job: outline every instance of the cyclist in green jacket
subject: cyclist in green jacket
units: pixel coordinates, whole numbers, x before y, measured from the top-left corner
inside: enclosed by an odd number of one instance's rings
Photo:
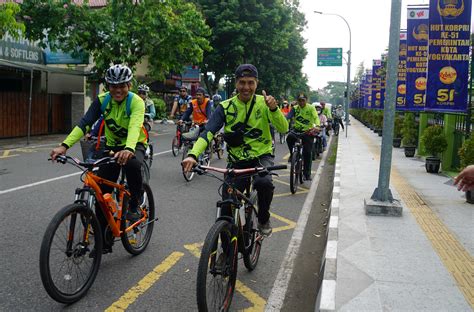
[[[124,169],[131,194],[129,209],[126,215],[127,220],[134,222],[140,218],[137,208],[142,191],[142,183],[141,166],[144,159],[146,146],[146,134],[142,128],[145,109],[145,104],[141,97],[129,91],[131,87],[132,71],[125,65],[114,65],[106,71],[105,78],[109,91],[100,95],[96,98],[78,124],[61,144],[60,146],[53,149],[50,154],[53,161],[57,156],[62,155],[88,132],[95,121],[104,115],[105,127],[106,149],[114,151],[116,163],[102,166],[99,170],[98,175],[108,180],[116,181],[119,176],[121,165]],[[95,210],[102,227],[107,224],[100,208]],[[101,190],[106,193],[112,193],[112,188],[104,185]],[[104,252],[111,252],[111,245],[104,246]],[[103,101],[110,101],[105,106]]]
[[[197,158],[206,148],[218,131],[224,126],[224,138],[227,144],[228,158],[228,168],[246,168],[258,166],[272,166],[274,157],[272,153],[272,139],[270,131],[270,122],[280,132],[284,133],[288,131],[288,123],[278,107],[278,103],[273,96],[267,96],[264,90],[260,96],[255,94],[258,83],[258,72],[255,66],[250,64],[242,64],[235,71],[237,95],[225,101],[221,102],[212,115],[207,124],[205,130],[195,144],[189,155],[182,163],[185,171],[190,171],[197,163]],[[258,225],[262,234],[270,235],[272,231],[269,211],[274,189],[271,176],[255,176],[253,185],[258,194]],[[244,189],[249,179],[240,179],[235,183],[240,190]],[[222,212],[230,215],[230,207]],[[227,192],[223,192],[223,199],[227,199]],[[248,114],[248,122],[244,122]]]
[[[288,119],[294,118],[294,131],[302,136],[304,167],[304,175],[306,180],[311,181],[312,152],[314,137],[307,134],[305,132],[320,125],[320,120],[315,108],[315,107],[306,103],[307,99],[306,95],[302,94],[298,96],[298,105],[293,107],[286,117]],[[287,142],[290,153],[291,153],[298,136],[290,131],[287,137]]]

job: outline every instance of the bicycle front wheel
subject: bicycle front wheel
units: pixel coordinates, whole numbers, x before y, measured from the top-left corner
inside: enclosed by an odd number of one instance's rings
[[[259,238],[258,227],[257,212],[258,208],[257,203],[257,191],[252,191],[249,198],[252,205],[249,205],[245,208],[246,212],[245,214],[246,222],[243,228],[243,237],[245,245],[245,251],[243,255],[244,264],[246,268],[250,271],[254,270],[258,263],[262,242]]]
[[[184,168],[182,166],[182,172],[183,176],[187,182],[190,182],[193,178],[195,174],[195,172],[194,171],[188,172],[184,172]],[[189,149],[188,145],[184,145],[182,153],[183,151],[182,160],[184,160],[188,155],[188,149]]]
[[[48,294],[55,300],[62,303],[69,304],[77,301],[85,295],[95,280],[100,264],[102,253],[102,235],[98,221],[93,211],[80,204],[72,204],[65,207],[55,215],[47,228],[42,241],[40,252],[40,274],[43,285]]]
[[[124,247],[130,254],[137,255],[142,253],[147,247],[150,241],[154,226],[155,212],[154,197],[150,187],[147,183],[143,183],[143,190],[144,190],[138,210],[143,216],[146,212],[147,218],[143,222],[138,225],[129,232],[124,232],[121,236],[121,240]],[[123,232],[128,225],[128,221],[123,220],[122,223],[122,230]]]
[[[298,179],[299,172],[298,171],[299,160],[298,159],[298,154],[295,150],[291,155],[290,178],[290,190],[293,195],[295,193],[297,189]]]
[[[175,156],[176,157],[179,153],[181,147],[180,146],[179,141],[177,136],[175,136],[172,141],[172,152],[173,156]]]
[[[197,279],[197,302],[199,311],[228,311],[231,303],[235,287],[237,272],[237,261],[238,255],[237,244],[237,240],[232,240],[232,225],[227,221],[221,220],[214,224],[207,235],[201,253],[198,270]]]

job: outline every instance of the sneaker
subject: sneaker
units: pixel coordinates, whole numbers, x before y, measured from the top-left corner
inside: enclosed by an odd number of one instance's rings
[[[258,228],[261,234],[265,236],[269,236],[272,232],[272,228],[270,220],[269,219],[266,223],[262,224],[259,221],[258,226]]]

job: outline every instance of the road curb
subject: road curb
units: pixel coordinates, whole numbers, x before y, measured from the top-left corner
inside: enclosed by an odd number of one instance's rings
[[[319,297],[320,297],[316,304],[315,311],[335,311],[336,284],[337,274],[337,259],[338,237],[339,214],[340,194],[340,180],[341,166],[340,162],[342,151],[341,147],[342,143],[342,140],[338,140],[338,145],[335,168],[334,179],[334,183],[330,208],[330,213],[328,230],[327,243],[323,262],[324,262],[323,280],[321,285]]]

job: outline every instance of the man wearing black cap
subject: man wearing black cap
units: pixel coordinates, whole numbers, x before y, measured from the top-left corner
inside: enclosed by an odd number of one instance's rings
[[[314,137],[307,134],[305,132],[320,125],[320,121],[317,113],[315,107],[306,103],[307,99],[306,95],[300,94],[298,97],[298,105],[293,107],[286,117],[288,119],[294,118],[294,131],[289,131],[287,138],[287,142],[290,153],[291,153],[294,145],[297,140],[298,136],[302,136],[303,145],[304,175],[306,180],[311,181],[312,150]],[[291,154],[289,159],[291,161]]]
[[[206,91],[200,86],[196,91],[196,99],[192,100],[186,111],[178,122],[179,125],[184,121],[190,120],[191,115],[192,113],[193,122],[198,125],[204,125],[208,120],[211,115],[211,109],[213,105],[209,98],[205,98]]]
[[[221,102],[212,115],[204,131],[189,153],[189,157],[183,160],[182,164],[185,171],[189,171],[197,164],[196,159],[205,149],[216,133],[224,126],[224,138],[227,144],[228,158],[228,168],[249,168],[257,166],[263,166],[267,167],[273,165],[272,144],[272,139],[270,131],[270,122],[280,132],[284,133],[288,131],[288,123],[280,110],[274,97],[268,96],[264,90],[260,96],[255,94],[258,83],[258,72],[255,66],[251,64],[241,64],[235,72],[237,95],[225,101]],[[273,195],[274,186],[270,175],[254,177],[253,187],[258,191],[258,216],[259,229],[263,235],[270,235],[272,231],[269,210]],[[241,179],[233,183],[242,191],[248,183],[248,179]],[[230,207],[223,207],[222,214],[230,214]],[[223,192],[223,200],[228,197],[227,192]]]
[[[187,89],[185,86],[181,86],[179,90],[179,95],[175,96],[174,100],[173,98],[173,103],[172,110],[169,117],[173,119],[176,113],[177,113],[177,117],[180,118],[185,111],[187,110],[189,102],[193,99],[192,98],[191,96],[187,94]]]

